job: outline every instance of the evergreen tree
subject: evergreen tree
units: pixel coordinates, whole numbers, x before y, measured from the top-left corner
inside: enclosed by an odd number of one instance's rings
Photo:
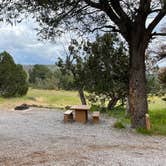
[[[4,52],[0,54],[0,95],[4,97],[22,96],[26,94],[28,90],[27,75],[25,71],[24,71],[22,66],[20,65],[16,65],[13,59],[9,53],[5,52]]]
[[[100,95],[104,95],[106,99],[110,100],[109,101],[108,108],[111,109],[116,105],[117,101],[121,99],[124,100],[127,95],[128,97],[128,73],[129,59],[127,51],[123,42],[119,40],[117,34],[115,34],[107,33],[100,37],[97,37],[95,42],[91,43],[89,43],[89,49],[86,49],[87,55],[85,66],[87,78],[86,83],[87,90],[94,93],[100,96]]]

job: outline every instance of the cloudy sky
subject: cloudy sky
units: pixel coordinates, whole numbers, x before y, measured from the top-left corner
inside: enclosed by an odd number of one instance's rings
[[[16,63],[23,64],[54,64],[56,61],[58,57],[64,57],[65,55],[65,49],[67,49],[68,44],[71,38],[69,34],[64,34],[62,38],[57,38],[56,43],[51,43],[47,41],[43,42],[38,40],[36,33],[38,33],[34,30],[37,26],[37,22],[36,24],[32,19],[28,19],[26,20],[25,20],[21,23],[16,26],[14,26],[8,25],[4,23],[0,23],[0,35],[1,33],[0,42],[0,52],[4,51],[4,50],[10,53],[13,57]],[[159,43],[160,42],[156,41],[151,45],[154,46],[155,44],[155,46],[159,44]],[[166,39],[164,37],[161,41],[166,43]],[[158,28],[165,23],[163,20]]]
[[[8,24],[2,23],[0,23],[0,35],[1,33],[0,42],[0,52],[4,51],[4,50],[10,53],[13,57],[16,62],[16,63],[25,64],[54,64],[56,60],[59,56],[65,56],[65,49],[67,49],[67,46],[70,40],[69,34],[64,34],[62,38],[57,38],[56,43],[52,43],[47,41],[39,41],[37,36],[36,33],[38,33],[34,30],[37,26],[37,24],[31,19],[26,19],[28,20],[24,20],[22,23],[15,25],[17,26],[12,26]]]

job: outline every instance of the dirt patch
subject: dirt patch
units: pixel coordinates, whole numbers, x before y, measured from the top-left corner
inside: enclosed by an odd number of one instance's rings
[[[114,120],[107,117],[101,116],[102,123],[98,125],[94,125],[90,123],[85,124],[71,123],[63,124],[63,111],[37,108],[33,108],[27,112],[17,111],[0,111],[0,166],[67,166],[84,166],[88,165],[103,166],[119,166],[121,162],[123,166],[140,166],[165,165],[166,161],[166,141],[165,137],[157,136],[154,137],[139,135],[129,131],[125,131],[115,130],[114,128],[110,127]]]
[[[157,147],[146,146],[142,146],[138,145],[140,146],[130,145],[92,145],[88,146],[89,149],[98,151],[101,150],[109,150],[116,149],[125,151],[128,150],[136,150],[134,149],[139,150],[143,150],[141,151],[148,150],[156,150],[160,151],[161,149]]]

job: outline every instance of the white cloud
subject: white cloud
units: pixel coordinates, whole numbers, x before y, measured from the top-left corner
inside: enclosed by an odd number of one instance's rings
[[[33,20],[29,19],[28,19],[19,24],[16,25],[18,26],[13,26],[2,23],[0,25],[0,35],[1,33],[0,42],[0,52],[4,51],[4,50],[8,52],[12,55],[16,62],[16,63],[27,64],[34,64],[38,63],[43,64],[54,64],[58,56],[63,56],[64,52],[64,47],[67,47],[69,40],[70,40],[69,35],[64,35],[62,38],[58,39],[56,43],[51,43],[47,41],[39,41],[37,38],[36,31],[34,30],[37,26],[37,25]]]

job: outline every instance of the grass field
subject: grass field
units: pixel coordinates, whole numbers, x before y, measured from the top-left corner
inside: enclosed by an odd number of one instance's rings
[[[8,99],[0,98],[0,107],[3,108],[9,109],[14,108],[14,107],[24,103],[31,105],[36,105],[46,107],[51,107],[55,108],[55,107],[59,108],[63,108],[67,105],[71,105],[80,104],[80,100],[77,92],[75,91],[61,91],[49,90],[45,90],[29,89],[28,93],[27,95],[23,97],[9,98]]]
[[[76,91],[65,91],[45,90],[29,89],[28,93],[27,95],[23,97],[11,98],[8,99],[0,98],[0,108],[10,109],[14,108],[14,107],[24,103],[31,105],[36,105],[44,107],[57,108],[63,108],[68,105],[74,105],[81,104],[80,101],[78,94]],[[166,101],[163,101],[161,98],[157,97],[150,97],[149,100],[149,111],[152,128],[150,132],[147,132],[149,133],[166,135]],[[119,122],[123,123],[124,125],[131,122],[130,121],[129,119],[125,118],[125,113],[124,108],[119,108],[109,112],[110,116],[117,118],[118,122],[117,124],[121,124]],[[146,131],[142,130],[137,130],[142,133],[147,133]]]

